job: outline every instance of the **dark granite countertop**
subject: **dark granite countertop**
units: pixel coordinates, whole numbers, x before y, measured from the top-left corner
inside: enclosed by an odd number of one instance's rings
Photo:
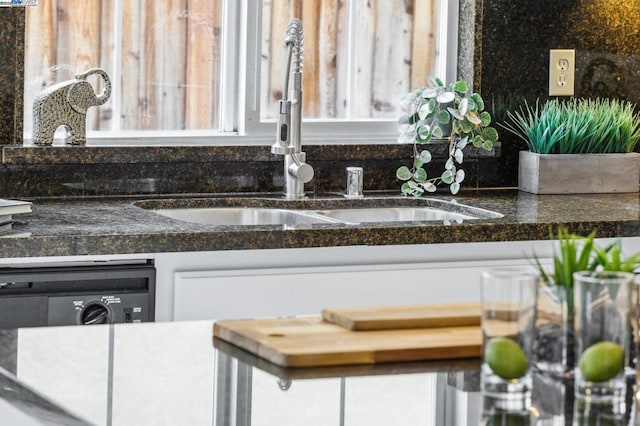
[[[5,257],[28,257],[119,254],[254,249],[292,248],[357,245],[427,244],[503,241],[540,240],[549,238],[550,227],[565,223],[572,232],[587,234],[595,229],[599,237],[630,237],[640,235],[640,198],[639,194],[534,195],[511,189],[467,190],[455,196],[443,193],[424,199],[407,198],[376,193],[359,200],[347,200],[339,195],[316,197],[303,201],[286,201],[276,194],[257,194],[207,196],[203,195],[156,198],[70,198],[34,199],[33,213],[15,216],[14,231],[30,233],[29,237],[0,237],[0,256]],[[259,206],[309,208],[387,204],[420,205],[434,204],[433,199],[444,200],[455,199],[458,203],[502,213],[502,218],[480,219],[448,224],[441,221],[377,223],[356,225],[332,224],[297,225],[294,229],[285,229],[281,226],[220,227],[178,221],[154,213],[148,208],[235,206]],[[430,232],[417,232],[427,227]]]

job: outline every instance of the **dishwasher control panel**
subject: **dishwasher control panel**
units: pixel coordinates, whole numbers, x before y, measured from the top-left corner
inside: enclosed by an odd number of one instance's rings
[[[149,299],[147,294],[141,293],[114,293],[112,294],[103,294],[50,297],[48,302],[48,325],[67,325],[71,323],[75,324],[86,325],[112,323],[136,323],[149,321]]]
[[[154,320],[155,294],[155,268],[150,260],[140,264],[75,266],[66,267],[62,266],[38,268],[0,268],[0,328],[11,328],[37,326],[86,325],[96,324],[149,322]]]

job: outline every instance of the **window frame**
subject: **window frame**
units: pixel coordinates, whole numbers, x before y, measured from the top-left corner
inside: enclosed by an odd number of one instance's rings
[[[167,146],[192,145],[270,145],[275,137],[275,120],[262,121],[260,116],[261,72],[262,0],[223,0],[222,6],[224,35],[222,39],[221,96],[219,114],[220,129],[186,130],[115,130],[87,131],[87,137],[90,145],[131,145],[135,146],[154,145]],[[302,135],[304,145],[333,144],[395,144],[397,137],[396,119],[303,119]],[[437,64],[437,75],[444,76],[446,81],[453,81],[456,77],[457,68],[458,18],[458,0],[441,0],[439,22],[447,22],[438,28],[436,51],[445,53]],[[117,37],[114,50],[114,81],[119,81],[121,74],[121,31],[116,31]],[[31,132],[25,132],[23,144],[30,145]],[[120,13],[115,13],[116,28],[122,26]],[[118,102],[119,95],[115,89],[110,102]],[[122,0],[116,0],[116,9],[122,10]],[[352,8],[356,0],[350,0],[349,4]],[[56,135],[56,143],[62,142]],[[114,121],[114,127],[118,126],[118,121]],[[237,31],[228,31],[235,27]]]

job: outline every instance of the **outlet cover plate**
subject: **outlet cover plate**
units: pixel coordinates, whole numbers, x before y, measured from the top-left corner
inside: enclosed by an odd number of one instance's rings
[[[575,49],[550,49],[549,74],[549,96],[573,96],[575,84]]]

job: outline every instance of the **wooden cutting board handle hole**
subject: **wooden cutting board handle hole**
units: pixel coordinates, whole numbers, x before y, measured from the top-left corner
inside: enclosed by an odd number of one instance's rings
[[[280,333],[272,333],[267,335],[269,336],[267,337],[285,337],[285,335]]]

